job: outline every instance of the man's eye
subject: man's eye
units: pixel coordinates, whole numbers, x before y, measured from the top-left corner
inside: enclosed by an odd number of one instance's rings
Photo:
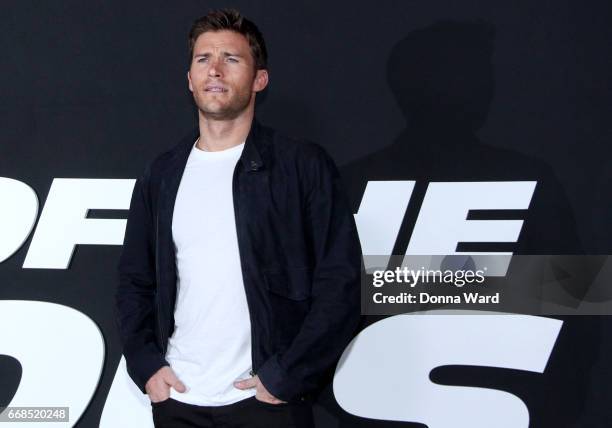
[[[237,63],[238,61],[238,59],[230,57],[227,59],[228,61],[229,62]]]
[[[208,58],[200,57],[202,58],[199,58],[197,62],[199,63],[204,62],[208,60]]]

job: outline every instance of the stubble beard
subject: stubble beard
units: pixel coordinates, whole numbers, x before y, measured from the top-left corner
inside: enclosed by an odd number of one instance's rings
[[[247,109],[251,101],[252,94],[248,91],[241,92],[236,92],[234,96],[226,103],[209,102],[204,100],[198,100],[194,94],[194,101],[196,104],[201,115],[216,120],[228,120],[235,119]],[[218,105],[211,106],[213,103]]]

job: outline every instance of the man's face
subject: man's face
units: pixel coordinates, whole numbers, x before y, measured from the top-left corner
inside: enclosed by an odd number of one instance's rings
[[[255,70],[254,61],[247,39],[242,35],[236,32],[223,30],[224,31],[206,32],[198,37],[194,45],[192,61],[188,73],[189,88],[192,93],[196,104],[203,115],[220,120],[237,118],[241,113],[254,108],[254,94],[264,89],[268,81],[268,75],[266,70]]]

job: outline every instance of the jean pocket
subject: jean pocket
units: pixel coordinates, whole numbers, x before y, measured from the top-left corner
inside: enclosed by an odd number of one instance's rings
[[[291,404],[287,402],[286,402],[275,404],[259,400],[260,399],[255,398],[255,401],[259,404],[265,407],[275,408],[279,409],[288,407]]]

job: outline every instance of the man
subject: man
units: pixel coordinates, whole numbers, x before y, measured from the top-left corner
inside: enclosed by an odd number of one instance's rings
[[[199,128],[170,150],[158,156],[138,179],[133,193],[119,268],[120,279],[117,293],[118,323],[130,377],[150,399],[156,427],[218,426],[253,427],[313,426],[309,394],[320,385],[322,374],[333,366],[351,338],[359,319],[360,247],[352,214],[340,187],[338,172],[332,160],[319,145],[294,141],[254,121],[255,95],[268,85],[267,56],[264,39],[255,25],[233,10],[218,10],[196,20],[189,35],[191,63],[186,77],[198,110]]]

